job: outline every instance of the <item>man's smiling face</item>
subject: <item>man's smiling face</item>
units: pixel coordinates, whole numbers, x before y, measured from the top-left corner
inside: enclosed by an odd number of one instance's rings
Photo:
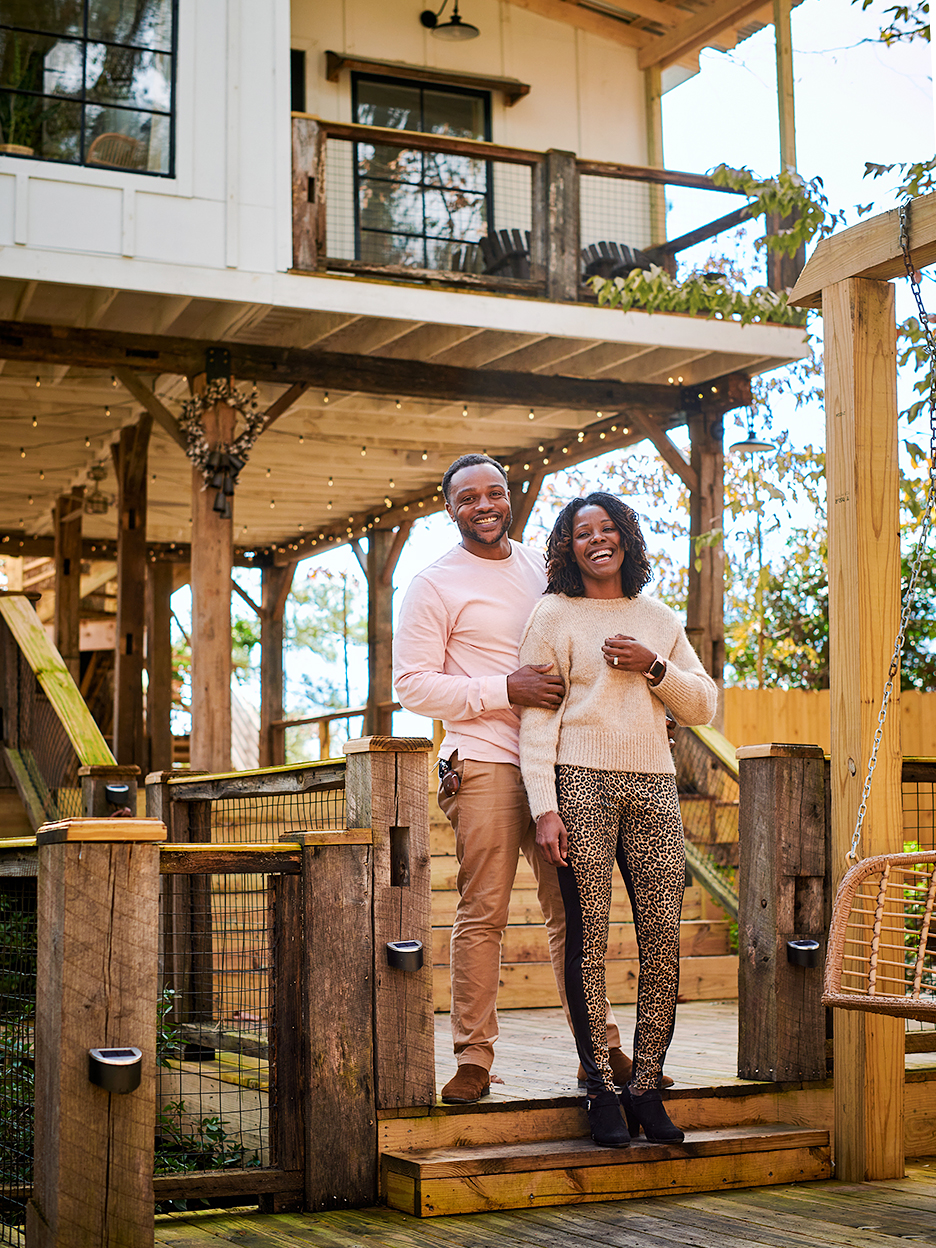
[[[458,471],[451,481],[446,510],[457,526],[461,535],[463,547],[471,553],[487,558],[503,558],[510,554],[508,533],[512,519],[509,492],[503,476],[492,464],[480,464],[466,467]]]

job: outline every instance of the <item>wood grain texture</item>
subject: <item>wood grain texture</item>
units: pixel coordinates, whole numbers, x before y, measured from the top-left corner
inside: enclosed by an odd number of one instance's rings
[[[322,258],[326,255],[324,238],[319,238],[317,203],[325,200],[326,189],[319,176],[319,145],[320,127],[315,120],[305,117],[295,117],[292,123],[292,201],[293,267],[305,271],[315,270],[318,266],[320,243]]]
[[[376,1124],[373,1029],[373,985],[372,850],[366,846],[304,848],[302,886],[307,957],[303,978],[303,1029],[308,1047],[305,1174],[306,1208],[313,1210],[374,1202],[377,1186]]]
[[[146,767],[148,762],[144,731],[144,697],[142,680],[145,656],[145,589],[148,565],[146,542],[147,482],[148,451],[153,418],[147,411],[136,425],[123,428],[114,452],[118,489],[117,609],[114,684],[114,712],[113,751],[119,763]]]
[[[170,720],[172,689],[172,653],[170,631],[170,600],[173,584],[171,565],[157,561],[146,566],[146,665],[148,678],[146,696],[146,723],[149,742],[148,756],[145,761],[147,770],[165,770],[171,768],[173,745]]]
[[[54,562],[55,570],[55,600],[54,633],[55,644],[73,678],[77,681],[80,671],[79,637],[82,524],[84,487],[76,487],[70,494],[60,496],[53,510],[53,520],[55,544]]]
[[[34,1191],[28,1214],[30,1242],[39,1246],[93,1244],[108,1248],[142,1248],[153,1243],[153,1144],[155,1128],[155,1030],[157,974],[158,849],[152,845],[60,844],[39,849],[39,930],[36,1035],[36,1158]],[[88,1074],[89,1047],[139,1047],[143,1054],[141,1085],[135,1092],[117,1097],[89,1083]]]
[[[349,823],[370,822],[373,830],[374,1014],[377,1103],[381,1108],[432,1104],[435,1094],[432,947],[426,753],[351,753],[347,763],[347,806]],[[387,965],[386,942],[413,939],[422,941],[425,961],[420,971],[408,972]]]
[[[787,941],[807,937],[819,941],[821,961],[825,948],[825,770],[822,752],[805,746],[795,758],[787,746],[780,755],[741,759],[739,949],[739,1078],[776,1080],[823,1079],[826,1074],[826,1011],[821,1002],[821,964],[811,969],[789,964],[786,954]]]
[[[272,970],[270,984],[270,1009],[268,1029],[269,1061],[270,1165],[281,1171],[301,1173],[304,1168],[307,1066],[303,1060],[302,1003],[303,970],[306,953],[302,907],[302,882],[300,878],[272,876],[267,882],[269,951]],[[278,1210],[302,1207],[302,1195],[298,1193],[294,1203],[286,1206],[280,1197]]]
[[[899,616],[900,570],[898,503],[896,344],[893,288],[881,282],[854,277],[823,289],[830,604],[832,862],[833,886],[841,879],[854,827]],[[885,1178],[903,1173],[903,1025],[900,1020],[838,1011],[835,1018],[836,1116],[835,1145],[838,1174],[845,1179]],[[860,852],[863,856],[902,850],[900,711],[899,687],[894,691],[869,798]],[[860,252],[838,240],[855,268],[860,265]]]
[[[192,535],[192,701],[191,765],[194,769],[221,772],[229,770],[231,765],[231,621],[230,608],[233,543],[232,519],[223,519],[213,508],[216,491],[205,489],[203,474],[194,466],[191,479]],[[220,442],[229,443],[233,435],[235,412],[224,404],[218,404],[203,413],[205,436],[211,447]]]
[[[721,420],[700,414],[691,416],[688,422],[690,434],[690,465],[699,487],[690,493],[690,547],[686,616],[688,633],[705,669],[721,688],[724,663],[724,549],[721,539],[698,550],[693,547],[693,538],[722,530],[724,458]],[[720,701],[714,726],[720,729],[723,721]]]
[[[364,735],[390,737],[392,730],[393,689],[392,682],[392,603],[393,595],[392,578],[388,584],[382,574],[394,545],[395,535],[391,529],[373,529],[369,535],[366,561],[368,589],[368,693],[364,724]]]
[[[88,764],[112,764],[116,762],[110,750],[61,657],[49,641],[32,605],[26,595],[0,596],[0,613],[62,723],[81,762]]]

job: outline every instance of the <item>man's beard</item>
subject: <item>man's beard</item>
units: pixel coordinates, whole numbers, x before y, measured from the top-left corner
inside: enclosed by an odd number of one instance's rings
[[[512,521],[512,512],[509,510],[501,526],[487,533],[480,533],[471,525],[457,521],[457,526],[463,538],[480,542],[484,544],[494,545],[500,542],[509,531]]]

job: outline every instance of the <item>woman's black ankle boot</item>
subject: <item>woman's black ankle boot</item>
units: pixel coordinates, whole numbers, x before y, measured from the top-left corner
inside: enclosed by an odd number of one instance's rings
[[[661,1091],[655,1089],[649,1090],[641,1094],[634,1094],[626,1086],[620,1093],[621,1104],[624,1110],[631,1137],[636,1138],[642,1126],[647,1141],[657,1143],[681,1143],[684,1139],[684,1132],[671,1121],[662,1103]]]
[[[592,1137],[597,1144],[607,1147],[627,1147],[630,1143],[630,1136],[621,1111],[621,1105],[616,1094],[605,1089],[594,1096],[587,1096],[585,1104]]]

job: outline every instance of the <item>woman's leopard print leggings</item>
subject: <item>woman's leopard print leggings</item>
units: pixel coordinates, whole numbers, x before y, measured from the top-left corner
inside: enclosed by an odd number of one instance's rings
[[[614,1087],[606,1040],[605,958],[607,949],[613,864],[616,858],[631,901],[640,958],[632,1090],[638,1093],[659,1087],[666,1053],[672,1037],[679,978],[679,925],[685,878],[684,839],[675,780],[672,775],[601,771],[575,766],[557,766],[558,808],[568,833],[568,868],[558,871],[566,915],[565,980],[570,1014],[589,1095]]]

